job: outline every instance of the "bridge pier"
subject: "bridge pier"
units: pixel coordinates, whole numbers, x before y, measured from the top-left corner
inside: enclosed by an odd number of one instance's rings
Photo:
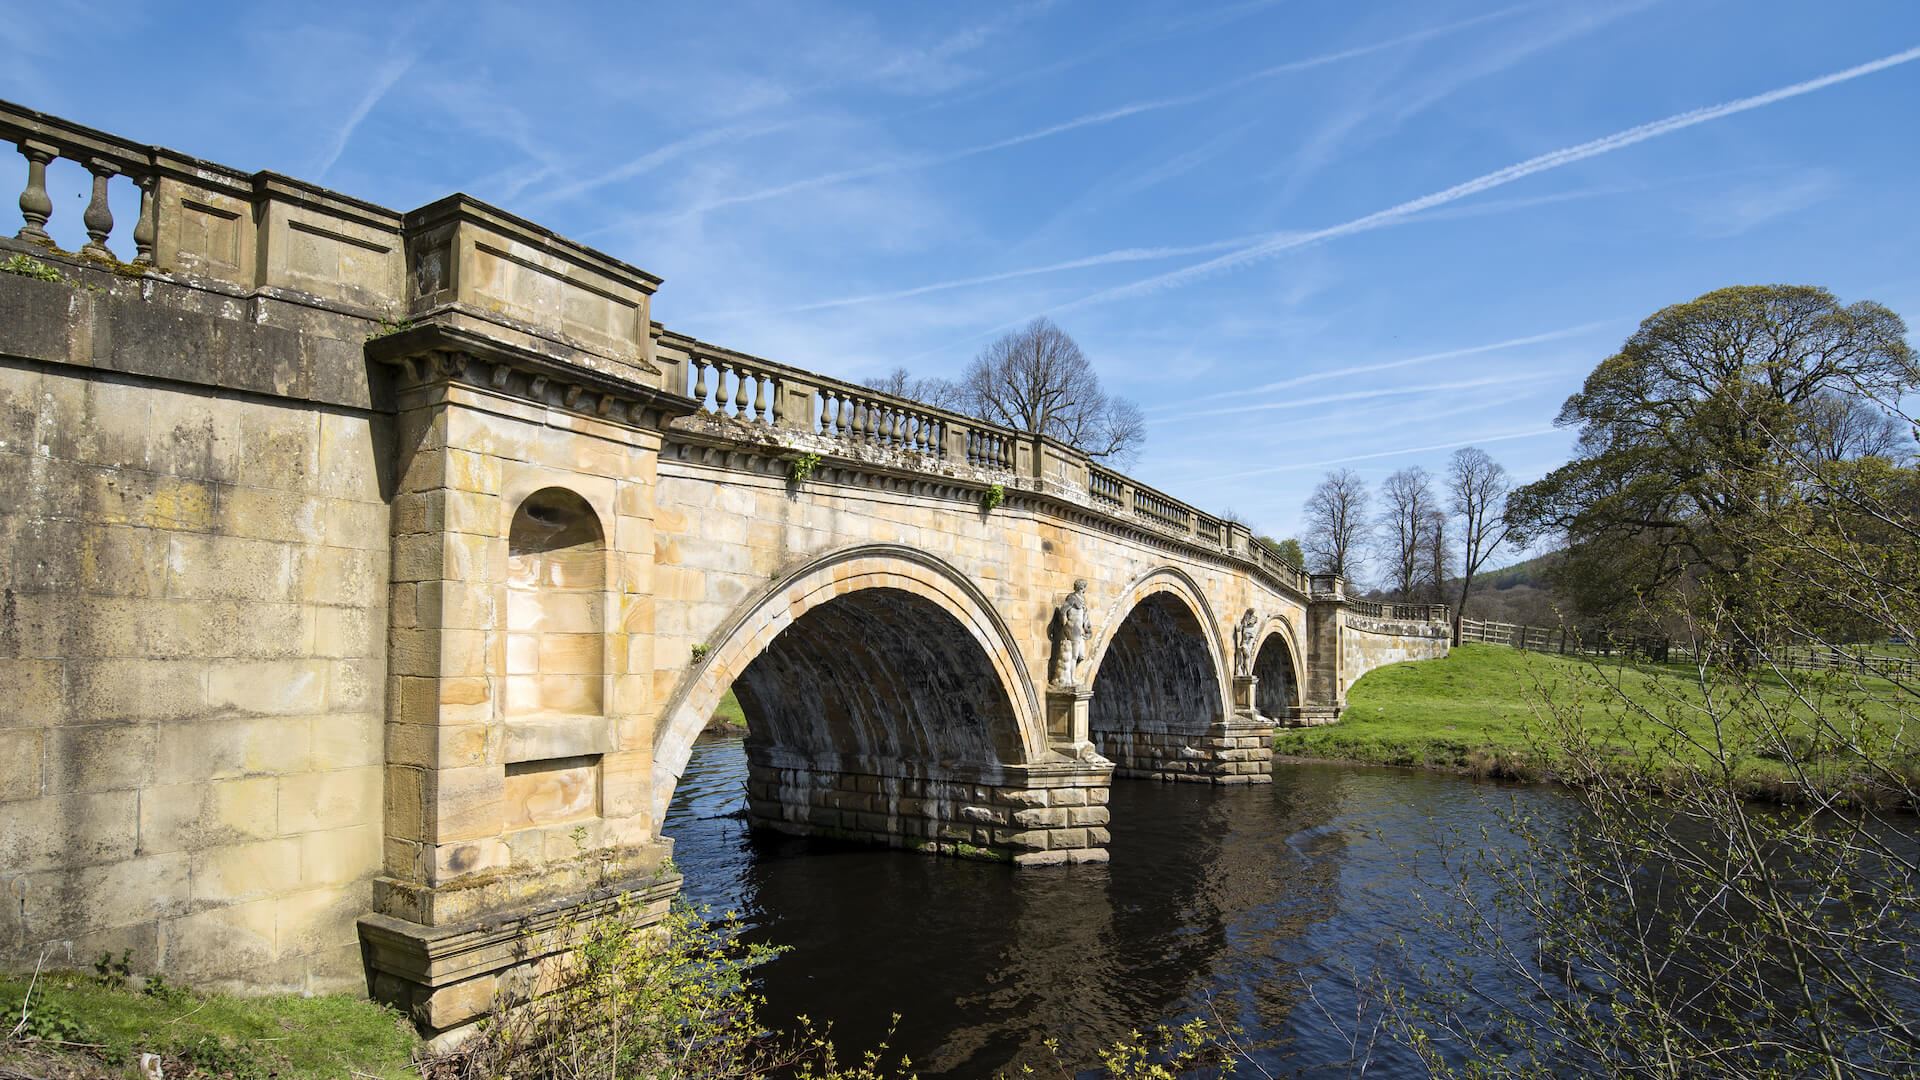
[[[1107,861],[1109,814],[1107,802],[1113,767],[1105,761],[1054,760],[1035,764],[925,767],[891,760],[845,756],[829,759],[749,744],[748,819],[756,827],[791,835],[830,837],[952,856],[1008,861],[1025,866]]]
[[[1273,722],[1257,715],[1236,715],[1212,724],[1201,732],[1166,731],[1141,727],[1095,732],[1102,753],[1115,762],[1114,775],[1121,777],[1221,784],[1271,783]]]

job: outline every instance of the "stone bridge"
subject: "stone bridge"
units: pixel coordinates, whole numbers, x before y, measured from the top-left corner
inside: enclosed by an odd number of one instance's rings
[[[0,875],[0,942],[16,967],[133,949],[138,968],[227,988],[319,990],[362,984],[436,1031],[456,1030],[563,947],[576,918],[626,896],[655,913],[677,887],[660,823],[693,743],[729,687],[747,711],[750,815],[761,826],[1032,865],[1104,860],[1111,778],[1269,782],[1272,726],[1335,720],[1351,680],[1380,663],[1445,652],[1445,611],[1349,602],[1338,579],[1305,576],[1228,522],[1107,469],[1068,446],[691,339],[650,318],[659,278],[460,194],[402,214],[272,173],[245,173],[0,103],[0,130],[28,161],[19,237],[1,243],[0,427]],[[89,195],[82,251],[58,252],[44,233],[63,180]],[[138,196],[130,231],[115,232],[116,185]]]

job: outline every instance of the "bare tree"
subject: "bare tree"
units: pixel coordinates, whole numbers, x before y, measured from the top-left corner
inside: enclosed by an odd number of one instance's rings
[[[1800,437],[1802,452],[1816,460],[1830,463],[1871,456],[1900,460],[1909,453],[1913,442],[1911,434],[1900,421],[1868,400],[1839,393],[1827,393],[1812,399],[1803,409]]]
[[[1388,584],[1398,600],[1411,600],[1424,577],[1423,536],[1428,526],[1429,514],[1438,508],[1429,475],[1422,467],[1414,466],[1391,474],[1382,485],[1382,507],[1375,537],[1391,577]]]
[[[1505,508],[1511,485],[1506,469],[1478,447],[1465,447],[1456,451],[1450,460],[1447,484],[1452,513],[1458,518],[1461,555],[1461,575],[1458,602],[1453,613],[1453,640],[1457,645],[1460,640],[1460,628],[1475,574],[1507,537],[1509,529],[1505,519]]]
[[[1455,557],[1454,545],[1449,518],[1445,512],[1437,508],[1428,512],[1422,534],[1422,547],[1424,562],[1421,589],[1435,603],[1445,603],[1447,583],[1452,574]]]
[[[1001,337],[976,357],[962,376],[958,389],[966,410],[987,421],[1052,437],[1096,457],[1126,463],[1136,458],[1145,438],[1145,420],[1135,403],[1106,394],[1090,362],[1073,339],[1048,319],[1038,318],[1020,330]]]
[[[965,409],[966,403],[957,383],[935,376],[914,376],[905,367],[897,366],[888,373],[878,378],[867,381],[865,385],[881,393],[920,402],[935,407],[959,411]]]
[[[1306,530],[1301,543],[1311,571],[1350,579],[1359,571],[1371,530],[1367,517],[1368,492],[1360,475],[1349,468],[1328,473],[1305,504]]]

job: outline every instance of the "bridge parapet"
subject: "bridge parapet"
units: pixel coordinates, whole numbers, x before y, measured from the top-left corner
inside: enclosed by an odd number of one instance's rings
[[[539,361],[583,369],[587,393],[566,395],[565,376],[540,381],[590,411],[605,412],[607,387],[622,382],[680,397],[691,416],[680,422],[709,435],[961,481],[985,489],[1043,494],[1108,519],[1245,563],[1270,583],[1303,598],[1310,590],[1304,574],[1258,543],[1248,530],[1109,469],[1058,441],[694,339],[650,321],[650,301],[661,278],[464,195],[452,195],[406,215],[271,172],[246,172],[122,138],[0,101],[0,136],[15,142],[29,163],[19,239],[51,247],[45,167],[56,158],[80,162],[93,176],[92,200],[83,215],[91,240],[79,254],[137,270],[189,277],[198,286],[265,294],[378,318],[389,333],[432,325],[434,354],[460,355],[462,336],[476,333]],[[121,265],[106,244],[115,231],[106,186],[122,175],[141,189],[133,263]],[[400,363],[415,349],[400,340],[371,351],[381,361]]]
[[[655,355],[665,385],[696,403],[695,414],[678,422],[683,430],[721,441],[745,442],[797,454],[818,453],[828,469],[834,460],[959,481],[983,490],[996,484],[1009,494],[1027,491],[1072,503],[1085,511],[1248,564],[1269,582],[1297,596],[1307,596],[1307,575],[1255,540],[1247,526],[1213,515],[1102,465],[1083,452],[1060,442],[828,376],[699,341],[655,326]]]

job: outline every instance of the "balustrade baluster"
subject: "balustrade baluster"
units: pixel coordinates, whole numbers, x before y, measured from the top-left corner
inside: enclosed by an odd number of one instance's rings
[[[837,394],[838,400],[836,435],[842,438],[851,437],[852,408],[848,398],[845,393]]]
[[[92,176],[91,199],[83,214],[83,223],[91,240],[81,248],[81,253],[107,259],[115,258],[105,243],[111,233],[113,220],[108,201],[108,180],[120,171],[110,162],[95,159],[87,161],[86,166]]]
[[[734,374],[735,370],[730,362],[722,362],[719,366],[719,371],[716,382],[715,392],[714,411],[723,415],[727,413],[731,397],[731,391],[729,385],[729,376]]]
[[[137,181],[141,194],[139,214],[132,235],[136,249],[135,264],[149,266],[154,265],[154,249],[157,236],[157,211],[155,203],[155,190],[158,178],[150,173],[141,177]]]
[[[51,244],[51,239],[44,228],[51,216],[52,204],[46,189],[46,167],[57,155],[57,148],[24,140],[19,145],[20,152],[28,161],[28,179],[18,201],[24,224],[16,235],[16,239]]]
[[[867,404],[863,399],[856,397],[853,401],[853,407],[851,436],[856,442],[862,440],[867,436],[870,419],[870,414]]]
[[[758,373],[746,368],[740,368],[733,401],[735,417],[748,421],[753,418],[748,412],[749,401],[748,384],[749,378],[757,382],[762,377]]]
[[[765,423],[770,423],[772,419],[768,412],[769,406],[769,385],[770,379],[767,373],[763,372],[758,375],[755,400],[753,408],[753,417],[756,422]]]
[[[701,411],[705,410],[709,389],[707,380],[709,365],[706,361],[700,358],[695,357],[690,360],[697,373],[697,378],[693,393],[693,397],[699,404]]]

